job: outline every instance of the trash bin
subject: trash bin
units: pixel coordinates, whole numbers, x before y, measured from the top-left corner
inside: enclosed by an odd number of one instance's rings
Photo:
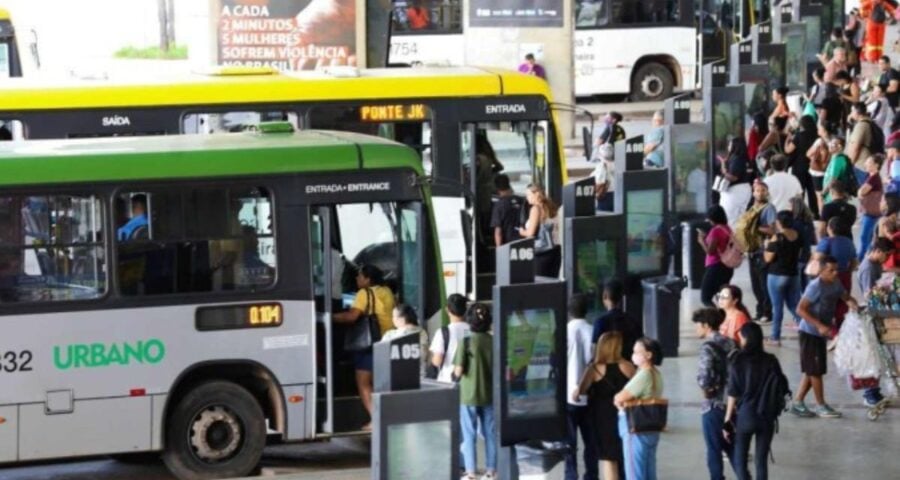
[[[674,357],[678,356],[679,338],[680,308],[681,291],[687,286],[687,279],[670,276],[659,276],[642,279],[644,331],[646,336],[657,339],[661,345],[664,357]]]
[[[682,223],[682,265],[683,275],[689,278],[690,289],[700,289],[705,269],[705,258],[706,254],[697,241],[697,233],[700,229],[707,230],[710,224],[705,220],[695,220]]]

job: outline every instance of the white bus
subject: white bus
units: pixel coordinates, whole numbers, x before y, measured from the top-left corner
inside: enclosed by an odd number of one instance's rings
[[[694,20],[693,0],[576,0],[575,63],[575,91],[577,96],[630,93],[634,100],[659,100],[669,97],[674,91],[693,90],[697,87],[699,69],[697,31]]]

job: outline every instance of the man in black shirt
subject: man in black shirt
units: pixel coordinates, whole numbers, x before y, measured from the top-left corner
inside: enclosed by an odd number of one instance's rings
[[[889,56],[882,56],[879,62],[880,73],[878,79],[878,85],[881,86],[892,108],[896,109],[900,103],[900,72],[892,68]]]
[[[511,187],[510,181],[507,175],[500,174],[495,177],[494,183],[499,199],[493,204],[490,225],[493,233],[494,245],[498,247],[510,242],[521,238],[518,232],[520,226],[520,215],[524,201],[521,197],[515,195]]]
[[[624,287],[622,283],[615,279],[610,279],[603,287],[602,300],[607,311],[594,321],[592,335],[592,345],[596,345],[601,335],[611,331],[622,332],[623,338],[622,357],[630,362],[634,345],[637,340],[644,336],[643,327],[640,321],[631,318],[623,309]]]
[[[831,218],[837,217],[841,219],[843,224],[850,226],[855,224],[857,216],[857,208],[852,205],[848,202],[848,195],[844,184],[840,181],[834,181],[831,185],[831,196],[832,200],[823,207],[821,214],[821,223],[819,226],[819,234],[820,238],[825,236],[825,227]]]

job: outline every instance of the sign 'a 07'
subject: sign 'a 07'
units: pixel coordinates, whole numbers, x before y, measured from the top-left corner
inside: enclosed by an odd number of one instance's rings
[[[510,254],[510,261],[529,261],[534,259],[534,252],[533,248],[512,248]]]
[[[421,352],[420,345],[416,344],[405,344],[403,345],[393,345],[391,351],[391,360],[417,360],[421,358]]]
[[[593,197],[594,195],[595,186],[591,185],[584,186],[580,186],[576,187],[576,193],[575,191],[577,197]]]

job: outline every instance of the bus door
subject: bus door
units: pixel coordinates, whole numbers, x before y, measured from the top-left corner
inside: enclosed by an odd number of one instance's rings
[[[325,435],[357,432],[371,420],[360,399],[355,372],[361,368],[359,356],[345,350],[343,340],[348,327],[334,318],[354,308],[359,300],[357,278],[360,266],[367,265],[377,267],[383,278],[382,285],[389,288],[395,301],[408,304],[424,317],[427,290],[434,287],[423,286],[424,268],[423,216],[421,202],[373,202],[314,207],[310,216],[310,226],[317,315],[317,430]]]
[[[495,230],[492,226],[492,213],[499,200],[496,184],[498,177],[505,176],[521,208],[516,209],[517,226],[524,226],[529,212],[525,198],[528,187],[533,184],[543,187],[551,185],[550,170],[547,164],[549,149],[547,138],[549,121],[526,121],[465,123],[462,128],[461,147],[466,184],[473,193],[468,203],[468,215],[471,219],[468,230],[467,271],[473,272],[469,277],[471,283],[467,282],[467,291],[477,299],[490,299],[495,277]],[[504,243],[517,238],[518,234],[512,230],[512,238],[501,238]]]

